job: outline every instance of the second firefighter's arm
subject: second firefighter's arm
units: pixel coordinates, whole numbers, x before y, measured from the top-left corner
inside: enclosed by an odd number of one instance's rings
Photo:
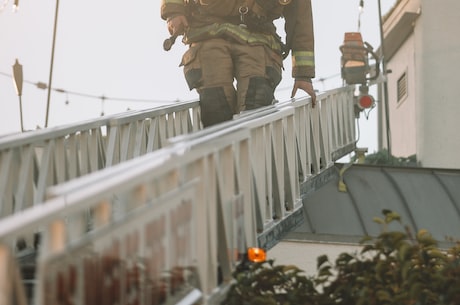
[[[315,76],[314,38],[313,18],[311,0],[298,0],[294,4],[286,7],[285,14],[286,30],[288,37],[286,38],[291,49],[292,65],[292,76],[295,80],[294,86],[292,92],[291,97],[295,96],[297,89],[300,89],[306,92],[311,96],[313,107],[316,102],[316,96],[311,81]]]
[[[171,35],[179,35],[183,34],[188,26],[188,21],[186,16],[187,12],[187,8],[185,2],[182,0],[161,0],[161,18],[167,21],[168,30]]]

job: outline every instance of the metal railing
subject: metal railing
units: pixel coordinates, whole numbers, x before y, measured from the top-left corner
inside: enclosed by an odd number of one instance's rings
[[[28,132],[0,138],[0,219],[7,216],[43,202],[46,188],[122,162],[161,148],[167,143],[167,139],[172,137],[193,132],[201,129],[198,100],[160,107],[152,110],[133,111],[117,115],[109,116],[71,125]]]
[[[267,241],[271,233],[289,229],[284,224],[301,210],[302,202],[301,185],[313,179],[333,166],[335,160],[355,148],[353,89],[348,87],[327,92],[318,96],[318,106],[312,109],[309,99],[294,100],[244,114],[231,121],[186,135],[171,138],[163,148],[56,186],[47,188],[46,204],[37,205],[21,213],[4,218],[0,227],[0,241],[4,249],[12,249],[18,239],[39,232],[41,239],[35,294],[37,304],[53,303],[58,298],[86,303],[112,297],[123,304],[129,299],[145,304],[152,300],[169,304],[176,302],[178,297],[195,300],[200,297],[205,304],[217,304],[223,297],[238,259],[236,253],[242,252],[246,246],[272,247],[277,240]],[[92,288],[84,285],[85,281],[96,277],[99,284]],[[0,277],[0,283],[9,279]]]

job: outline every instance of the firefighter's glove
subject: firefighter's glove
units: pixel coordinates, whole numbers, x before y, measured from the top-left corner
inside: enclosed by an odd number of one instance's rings
[[[167,24],[168,30],[171,35],[176,36],[184,34],[186,29],[189,27],[187,18],[183,15],[176,15],[178,16],[174,16],[167,19]]]
[[[292,90],[291,97],[292,98],[294,97],[298,89],[300,89],[304,91],[311,96],[312,107],[315,107],[316,103],[316,94],[312,84],[311,80],[301,79],[296,79]]]

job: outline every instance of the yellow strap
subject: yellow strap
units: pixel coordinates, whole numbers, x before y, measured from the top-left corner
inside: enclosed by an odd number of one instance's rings
[[[281,46],[277,40],[271,35],[256,33],[252,33],[248,31],[244,28],[233,24],[227,23],[219,24],[216,23],[202,27],[190,29],[187,33],[186,39],[187,43],[195,42],[203,39],[204,38],[220,37],[225,36],[230,36],[242,41],[246,42],[250,44],[263,44],[267,46],[276,51],[281,51]]]

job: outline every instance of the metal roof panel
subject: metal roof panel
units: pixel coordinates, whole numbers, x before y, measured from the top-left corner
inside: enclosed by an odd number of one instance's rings
[[[341,192],[338,187],[340,179],[339,171],[343,164],[336,164],[337,171],[323,187],[305,197],[303,201],[305,220],[304,224],[286,238],[298,238],[303,234],[311,238],[317,236],[320,241],[325,235],[329,241],[337,241],[350,240],[350,237],[361,237],[365,235],[377,236],[381,231],[380,226],[373,221],[373,217],[382,217],[382,209],[388,209],[396,212],[402,217],[402,225],[394,223],[388,228],[392,230],[403,230],[403,225],[407,225],[415,232],[421,229],[427,229],[437,241],[444,242],[448,236],[456,239],[460,239],[460,170],[378,166],[354,164],[343,173],[343,181],[347,188],[347,192]]]

